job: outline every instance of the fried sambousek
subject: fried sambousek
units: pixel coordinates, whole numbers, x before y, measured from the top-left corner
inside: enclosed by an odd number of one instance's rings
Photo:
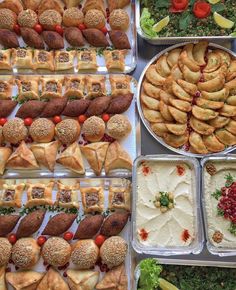
[[[0,118],[5,118],[9,116],[12,112],[18,103],[16,101],[10,100],[0,100]]]
[[[111,99],[111,97],[107,96],[102,96],[104,97],[99,97],[92,100],[87,109],[86,113],[85,113],[88,117],[96,115],[94,116],[97,116],[102,115],[107,109],[110,103]]]
[[[85,40],[84,40],[82,32],[76,27],[68,27],[70,28],[66,28],[64,33],[65,39],[66,39],[68,43],[74,47],[80,47],[85,45]]]
[[[19,47],[19,44],[18,39],[16,33],[13,32],[6,29],[0,29],[0,44],[5,48],[15,48]]]
[[[130,43],[128,38],[125,32],[117,30],[113,30],[108,32],[110,39],[112,43],[116,49],[131,49]]]
[[[203,141],[205,145],[208,150],[208,151],[213,152],[219,152],[224,150],[225,149],[225,145],[218,140],[214,134],[210,134],[212,135],[204,136],[203,137]]]
[[[46,104],[40,116],[41,117],[49,118],[52,117],[61,115],[67,103],[67,98],[55,98],[53,99],[52,99],[48,102]]]
[[[192,147],[193,147],[196,152],[196,153],[203,154],[207,154],[208,152],[207,148],[206,147],[200,134],[197,133],[193,131],[193,132],[190,133],[189,142]]]
[[[40,49],[44,49],[44,43],[42,37],[33,29],[25,27],[23,27],[20,29],[21,35],[25,43],[29,46],[33,48]]]
[[[105,17],[106,15],[105,7],[104,5],[104,1],[102,0],[86,0],[86,2],[84,4],[83,8],[83,12],[85,15],[87,11],[92,9],[96,9],[102,11],[102,13],[103,13]]]
[[[43,221],[46,211],[44,210],[39,209],[28,214],[23,218],[22,218],[20,222],[17,230],[16,235],[18,239],[24,237],[28,237],[34,234],[40,227]]]
[[[218,129],[215,131],[215,135],[218,140],[222,143],[227,146],[231,146],[236,144],[236,136],[231,133],[225,129],[223,127],[222,129]]]
[[[62,0],[49,0],[51,1],[46,0],[42,0],[38,7],[38,15],[42,14],[45,10],[50,10],[48,9],[55,10],[62,15],[64,11],[64,4]]]
[[[78,117],[80,115],[84,114],[89,106],[91,102],[90,100],[86,99],[81,99],[79,100],[75,100],[67,103],[67,105],[64,110],[63,109],[62,115],[70,117]]]
[[[18,117],[23,119],[27,118],[31,118],[33,119],[40,116],[42,112],[47,104],[48,103],[36,100],[30,100],[21,105],[16,114],[16,117]]]
[[[106,218],[101,228],[100,233],[101,234],[107,237],[119,235],[125,226],[127,222],[129,217],[129,213],[125,212],[118,212],[110,215]]]
[[[113,97],[106,111],[107,113],[112,114],[121,114],[125,112],[130,106],[133,98],[133,94],[131,93],[129,93],[129,94],[117,96]]]
[[[103,215],[97,214],[99,215],[89,215],[84,218],[80,223],[75,234],[73,239],[90,239],[94,237],[97,234],[101,227],[104,219]]]
[[[105,47],[109,46],[109,43],[107,39],[103,33],[103,32],[97,29],[93,28],[89,28],[82,31],[83,35],[89,44],[95,47]]]
[[[10,233],[15,227],[21,217],[20,215],[0,215],[0,237],[4,237]]]
[[[36,271],[27,270],[29,271],[25,271],[11,272],[6,273],[6,279],[8,283],[14,287],[14,289],[19,290],[36,290],[39,283],[43,277],[44,275],[44,273],[34,272]]]
[[[90,270],[80,270],[70,269],[67,271],[68,281],[68,282],[70,289],[75,290],[91,290],[95,289],[95,287],[98,281],[99,277],[99,272]]]
[[[70,228],[77,216],[77,214],[63,213],[65,212],[61,213],[60,213],[52,217],[48,222],[42,233],[44,235],[58,236],[62,234],[68,230]]]
[[[22,0],[22,2],[24,6],[25,9],[30,9],[34,11],[37,10],[38,7],[41,1],[42,0]]]
[[[58,33],[54,31],[43,31],[42,35],[45,42],[50,49],[63,49],[64,47],[64,41],[61,35]]]
[[[3,0],[5,1],[1,1],[0,6],[0,8],[5,8],[9,9],[14,12],[18,15],[23,9],[23,8],[22,4],[20,0]]]
[[[6,283],[5,277],[6,271],[5,266],[1,266],[0,269],[0,282],[1,290],[6,290],[8,289]]]
[[[12,149],[7,147],[0,147],[0,175],[4,175],[2,174],[4,173],[7,162],[12,153]]]
[[[60,273],[55,270],[51,267],[40,282],[37,288],[37,290],[55,289],[65,290],[69,290],[70,288],[61,276]]]

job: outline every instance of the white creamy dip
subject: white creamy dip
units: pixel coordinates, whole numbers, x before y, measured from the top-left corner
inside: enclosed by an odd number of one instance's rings
[[[142,244],[151,247],[168,247],[189,246],[192,242],[195,236],[195,215],[193,203],[194,203],[195,183],[194,171],[188,167],[188,165],[182,162],[172,161],[173,162],[153,161],[148,161],[143,164],[139,164],[137,172],[137,200],[136,205],[137,209],[136,218],[136,225],[138,241]],[[163,213],[161,210],[154,205],[155,197],[160,192],[169,192],[173,194],[174,198],[174,207]],[[184,173],[180,176],[178,173],[177,166],[184,168]],[[147,233],[147,237],[144,240],[142,233],[144,229]],[[143,166],[147,166],[151,171],[147,173]],[[186,241],[183,237],[187,237]]]

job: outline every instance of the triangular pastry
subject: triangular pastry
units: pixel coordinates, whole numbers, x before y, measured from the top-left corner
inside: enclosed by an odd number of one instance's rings
[[[37,290],[69,290],[69,286],[67,284],[58,272],[52,268],[50,268],[41,281],[37,288]]]
[[[39,168],[39,167],[33,153],[32,152],[26,145],[24,141],[22,141],[18,148],[13,153],[10,157],[7,162],[7,168],[16,169],[35,169]]]
[[[30,148],[39,164],[44,166],[50,170],[50,171],[54,171],[54,167],[55,167],[57,153],[60,146],[61,145],[59,141],[57,141],[59,140],[48,143],[44,143],[34,144]]]
[[[105,162],[105,170],[106,174],[108,174],[110,170],[116,169],[120,169],[122,168],[130,170],[132,169],[132,161],[129,155],[121,146],[116,140],[115,142],[111,143],[108,148],[106,157]]]
[[[79,174],[84,174],[85,172],[82,156],[80,149],[80,148],[77,142],[73,142],[57,159],[57,162],[68,168],[73,171]]]
[[[94,290],[99,278],[99,272],[92,271],[88,270],[77,270],[69,269],[67,272],[68,279],[68,283],[71,290]]]
[[[3,267],[0,267],[0,290],[7,290],[7,287],[5,279],[5,266],[1,266]]]
[[[3,174],[5,170],[6,164],[9,158],[12,153],[12,150],[10,148],[4,147],[0,147],[0,175],[2,175]]]
[[[85,146],[82,146],[80,147],[82,152],[86,158],[92,169],[95,173],[96,175],[100,175],[102,170],[103,165],[105,160],[106,155],[109,144],[108,142],[98,142],[96,143],[92,143]]]
[[[6,278],[7,282],[13,286],[15,290],[36,290],[39,283],[43,277],[44,275],[44,273],[40,273],[35,271],[32,271],[28,270],[30,271],[26,271],[10,272],[6,273]]]
[[[99,290],[127,290],[128,288],[127,276],[125,272],[125,268],[124,264],[121,265],[113,269],[106,273],[103,279],[96,285],[96,289]]]

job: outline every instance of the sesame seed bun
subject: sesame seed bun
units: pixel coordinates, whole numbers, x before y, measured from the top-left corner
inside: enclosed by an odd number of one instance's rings
[[[105,125],[104,121],[100,118],[95,116],[92,116],[85,121],[83,125],[83,132],[85,136],[86,140],[90,141],[91,142],[96,142],[101,140],[104,135],[105,131]]]
[[[125,31],[128,29],[129,25],[130,22],[128,13],[125,10],[121,9],[116,9],[112,11],[109,18],[109,23],[112,30],[120,30]]]
[[[28,134],[28,130],[26,126],[25,127],[24,122],[22,119],[18,118],[14,118],[9,120],[4,124],[3,129],[3,135],[6,142],[9,142],[13,144],[16,144],[26,138]]]
[[[124,137],[130,133],[131,129],[131,125],[127,117],[123,115],[117,114],[113,116],[112,116],[107,123],[107,125],[108,135],[116,139],[120,139]]]
[[[42,143],[47,143],[51,142],[54,137],[55,127],[54,123],[48,119],[44,118],[40,118],[38,119],[37,119],[32,123],[30,127],[29,132],[32,138],[35,142]]]
[[[103,11],[101,11],[97,9],[90,9],[86,14],[84,20],[84,24],[85,24],[87,28],[95,28],[100,29],[104,27],[106,23],[106,20],[102,12]]]
[[[55,130],[56,135],[58,138],[62,143],[63,144],[69,144],[67,145],[74,143],[79,138],[80,132],[80,127],[79,122],[73,119],[65,119],[56,125]]]
[[[80,24],[84,22],[84,16],[83,12],[79,9],[75,7],[71,7],[73,8],[66,9],[64,12],[63,17],[63,24],[68,27],[72,27],[73,26],[77,27]]]
[[[33,28],[38,22],[38,17],[36,13],[32,10],[31,9],[27,9],[20,12],[17,19],[19,25],[23,27]]]
[[[9,259],[10,259],[12,246],[8,240],[7,238],[0,238],[0,267],[1,267],[8,263]]]
[[[55,30],[55,26],[57,25],[61,25],[62,21],[62,17],[59,12],[58,12],[55,10],[48,9],[50,10],[45,10],[39,17],[39,22],[43,27],[46,30]]]
[[[0,9],[0,28],[3,29],[13,30],[14,25],[17,23],[17,16],[14,12],[9,9],[5,8],[1,8],[3,9]]]

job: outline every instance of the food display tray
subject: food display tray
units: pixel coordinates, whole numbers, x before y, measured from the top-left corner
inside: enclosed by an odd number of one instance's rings
[[[131,184],[130,180],[123,178],[105,178],[107,179],[99,178],[96,179],[92,178],[68,178],[66,179],[59,174],[57,174],[53,180],[67,181],[67,185],[76,181],[80,183],[80,188],[84,187],[95,186],[99,186],[103,187],[104,191],[104,212],[106,212],[108,205],[108,194],[110,186],[116,187],[129,188]],[[126,273],[128,280],[128,290],[134,290],[133,279],[130,278],[133,277],[134,266],[134,259],[132,253],[132,249],[130,244],[131,228],[131,224],[129,219],[125,227],[119,235],[126,240],[128,245],[128,249],[125,261]],[[45,182],[52,180],[52,179],[42,176],[39,178],[34,176],[32,173],[30,178],[23,176],[16,179],[13,175],[9,177],[3,181],[0,180],[0,189],[3,182],[16,184],[24,182],[29,182],[36,183]],[[78,191],[78,198],[80,206],[78,213],[79,218],[75,220],[71,227],[67,230],[75,233],[77,229],[79,220],[84,217],[82,216],[84,215],[81,197],[79,190],[75,190]],[[36,239],[40,235],[42,231],[45,227],[50,218],[58,213],[47,210],[42,224],[39,229],[32,237]],[[33,267],[30,270],[41,272],[46,272],[46,267],[43,263],[42,257],[41,256],[39,262]],[[26,189],[24,191],[22,197],[22,205],[24,205],[27,199]],[[52,200],[55,201],[56,199],[56,186],[55,184],[52,193]],[[99,282],[104,275],[97,266],[94,269],[100,272]],[[7,266],[10,267],[12,272],[15,272],[15,268],[11,263]],[[76,267],[70,262],[68,269],[76,269]],[[59,270],[62,276],[65,270]],[[12,290],[14,289],[11,286],[7,289]],[[16,210],[16,213],[20,211],[22,208]],[[70,243],[74,243],[73,239]]]
[[[132,93],[134,94],[132,102],[128,110],[123,113],[129,120],[131,124],[132,129],[128,136],[127,136],[120,141],[119,142],[123,148],[127,151],[133,161],[139,155],[140,151],[140,124],[136,108],[137,81],[132,77],[131,78],[130,84]],[[63,177],[74,177],[78,176],[78,174],[66,169],[62,166],[56,163],[54,173],[51,172],[45,168],[41,169],[37,169],[30,172],[30,176],[39,177],[52,177],[56,176]],[[29,177],[29,172],[23,170],[7,169],[4,174],[0,178],[10,178],[8,177],[21,178],[23,175],[25,178]],[[110,172],[108,177],[124,177],[126,178],[131,177],[132,173],[126,169],[115,169]],[[84,157],[85,175],[80,177],[97,177],[93,171],[90,167],[86,159]],[[106,88],[108,96],[111,90],[109,79],[110,75],[106,75]],[[19,103],[14,110],[8,118],[9,119],[13,118],[19,108]],[[13,96],[17,96],[18,90],[17,85],[13,85]],[[106,177],[105,170],[103,169],[100,177]],[[30,78],[30,76],[26,74],[25,78]],[[64,93],[64,87],[62,93]],[[51,76],[53,79],[53,74]],[[47,77],[50,77],[48,74]],[[11,76],[5,76],[10,77]],[[40,92],[40,86],[39,89]]]
[[[194,158],[186,157],[175,155],[148,155],[144,156],[140,155],[134,162],[132,179],[133,187],[133,193],[132,220],[132,245],[135,251],[139,254],[143,254],[155,256],[162,256],[185,255],[192,254],[198,254],[202,251],[204,244],[204,237],[202,225],[201,209],[200,200],[200,166],[198,160]],[[137,209],[136,205],[137,197],[137,168],[139,164],[144,161],[165,162],[170,163],[173,162],[182,162],[187,164],[187,166],[191,167],[194,172],[193,176],[195,176],[195,181],[193,181],[194,192],[193,195],[193,207],[195,220],[194,221],[195,234],[195,238],[193,242],[187,247],[168,247],[164,248],[158,247],[148,247],[140,244],[136,237],[136,215]]]
[[[215,247],[211,242],[208,235],[207,216],[206,208],[205,193],[205,183],[204,172],[204,168],[207,162],[211,161],[214,162],[218,162],[227,164],[229,162],[234,162],[236,166],[236,156],[234,155],[228,155],[226,156],[220,156],[208,157],[204,158],[201,160],[202,174],[202,203],[203,213],[205,228],[206,238],[207,242],[206,245],[208,250],[211,254],[220,256],[221,257],[232,256],[236,256],[236,248]],[[236,261],[235,264],[236,266]]]
[[[140,117],[144,125],[148,131],[153,137],[154,139],[168,149],[176,153],[191,157],[201,158],[206,156],[210,156],[214,155],[215,156],[219,155],[219,153],[203,154],[197,154],[186,151],[182,149],[176,148],[173,147],[165,143],[164,140],[153,132],[149,123],[145,118],[143,112],[142,113],[141,100],[142,84],[144,80],[146,72],[151,64],[152,64],[159,58],[166,53],[176,48],[181,47],[191,42],[185,42],[187,43],[182,43],[171,46],[163,50],[153,57],[147,64],[143,70],[139,79],[137,93],[137,106]],[[213,43],[209,43],[209,48],[211,48],[220,49],[225,51],[235,58],[236,54],[232,51],[220,45]],[[225,149],[226,150],[219,152],[222,154],[226,154],[232,151],[236,148],[236,146],[230,146]],[[194,43],[198,42],[199,41],[194,41]]]
[[[198,36],[192,37],[188,36],[184,37],[177,37],[179,36],[173,37],[156,37],[152,38],[146,35],[143,31],[140,25],[141,9],[140,4],[140,0],[136,0],[136,22],[137,32],[140,37],[145,40],[149,43],[155,45],[171,45],[183,42],[198,41],[202,40],[204,39],[209,41],[210,42],[219,43],[230,42],[234,40],[236,38],[233,36],[208,36],[202,37]]]

